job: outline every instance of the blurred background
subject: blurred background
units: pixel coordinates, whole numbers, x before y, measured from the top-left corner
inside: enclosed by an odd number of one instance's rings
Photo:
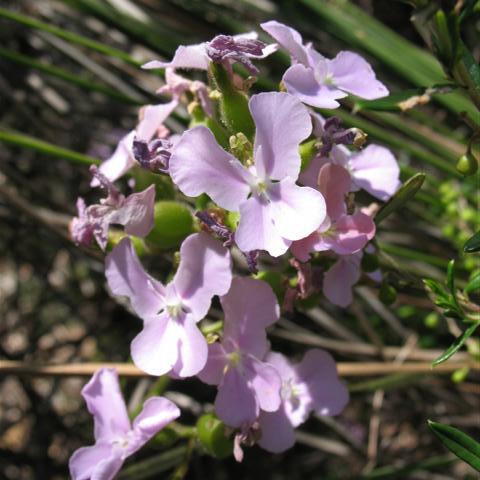
[[[421,12],[411,22],[412,6],[404,2],[363,0],[356,1],[130,0],[0,0],[0,359],[38,362],[128,361],[130,341],[139,330],[140,321],[111,299],[106,291],[102,255],[73,246],[66,228],[80,194],[90,202],[100,198],[89,186],[88,163],[108,158],[121,137],[135,127],[139,106],[160,100],[153,94],[163,83],[161,74],[140,70],[139,65],[151,59],[170,59],[177,46],[209,40],[219,33],[233,34],[257,29],[259,23],[273,18],[297,28],[322,54],[331,57],[344,48],[363,54],[392,92],[446,83],[442,68],[428,50]],[[325,348],[339,361],[392,360],[406,352],[413,359],[430,362],[458,336],[459,324],[441,317],[424,291],[420,278],[444,279],[448,260],[457,258],[458,282],[464,282],[478,266],[473,258],[460,255],[461,246],[478,228],[475,190],[479,176],[463,180],[454,169],[457,158],[464,153],[470,128],[459,118],[461,111],[476,115],[466,96],[455,92],[436,96],[421,107],[399,113],[367,110],[347,100],[336,114],[347,124],[364,129],[371,141],[391,147],[400,162],[404,179],[418,171],[427,172],[427,181],[413,202],[382,224],[379,239],[389,284],[396,290],[396,298],[380,300],[378,287],[366,284],[356,288],[355,302],[346,310],[337,309],[323,299],[319,305],[282,320],[272,333],[273,347],[295,356],[314,346]],[[340,418],[312,417],[300,430],[296,447],[282,455],[271,455],[257,448],[248,449],[243,464],[193,453],[185,479],[347,479],[352,478],[475,479],[474,471],[450,455],[427,428],[426,419],[452,424],[478,438],[480,432],[478,372],[458,371],[452,376],[399,374],[347,379],[352,401]],[[4,375],[0,370],[0,477],[7,479],[67,479],[67,459],[76,448],[92,443],[92,422],[79,393],[86,379]],[[128,461],[119,479],[170,478],[172,470],[186,459],[183,443],[173,438],[160,438]],[[215,393],[194,379],[170,384],[167,392],[184,410],[183,422],[192,424]],[[281,51],[258,64],[262,75],[254,88],[275,90],[289,61]],[[478,61],[480,54],[480,21],[477,14],[464,24],[463,38]],[[121,380],[132,411],[154,380]],[[166,123],[173,132],[185,129],[186,115],[181,109]],[[478,350],[478,339],[471,339],[457,361]],[[150,269],[163,270],[162,258],[152,258]]]

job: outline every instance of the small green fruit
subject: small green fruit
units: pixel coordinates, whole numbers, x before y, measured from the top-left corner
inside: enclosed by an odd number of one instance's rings
[[[465,176],[469,176],[473,175],[477,172],[478,168],[478,162],[470,152],[465,153],[467,154],[462,155],[459,159],[457,163],[456,168],[458,172]]]
[[[383,282],[380,287],[379,294],[379,299],[386,305],[390,305],[394,303],[396,299],[397,295],[396,289],[392,286],[385,282]]]
[[[233,440],[227,437],[225,430],[225,424],[218,419],[212,412],[201,416],[198,420],[196,426],[199,441],[208,453],[219,459],[225,458],[231,455],[233,451]]]
[[[152,230],[146,238],[148,242],[159,248],[166,249],[178,247],[185,238],[190,234],[194,232],[193,219],[191,212],[186,206],[178,202],[172,201],[160,201],[155,204],[154,215],[154,226]]]

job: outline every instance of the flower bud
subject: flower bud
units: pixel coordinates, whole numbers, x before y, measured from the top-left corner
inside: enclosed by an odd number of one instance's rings
[[[469,176],[473,175],[477,172],[478,168],[478,162],[474,157],[472,153],[468,152],[466,154],[462,155],[459,159],[457,163],[456,168],[458,172],[465,176]]]
[[[194,232],[193,221],[193,216],[188,208],[180,203],[172,201],[160,201],[155,204],[154,215],[154,226],[152,230],[146,238],[146,240],[155,246],[164,249],[174,248],[179,246],[182,241],[190,234]]]
[[[396,299],[397,295],[396,289],[392,286],[387,283],[388,282],[383,282],[380,287],[379,294],[379,300],[386,305],[390,305],[394,303]]]
[[[226,425],[221,421],[212,413],[208,413],[201,416],[198,420],[196,425],[198,437],[200,442],[207,452],[217,458],[225,458],[231,455],[233,451],[233,440],[226,435]]]

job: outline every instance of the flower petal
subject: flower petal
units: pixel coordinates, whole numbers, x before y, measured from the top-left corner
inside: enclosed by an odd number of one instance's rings
[[[226,353],[221,344],[219,342],[208,345],[208,356],[206,364],[202,371],[197,376],[201,381],[210,385],[217,385],[221,383],[227,361]]]
[[[270,206],[270,210],[276,229],[283,238],[290,240],[299,240],[307,236],[317,229],[325,219],[326,213],[326,208],[325,201],[321,193],[309,187],[299,187],[290,179],[288,178],[277,183],[274,183],[269,190],[269,194],[271,201]]]
[[[355,254],[350,256],[340,257],[338,261],[324,274],[323,288],[323,292],[327,299],[334,304],[346,308],[353,300],[352,287],[356,284],[359,279],[361,274],[360,269],[360,264],[361,256]]]
[[[335,362],[330,354],[325,351],[317,349],[308,350],[302,361],[296,368],[299,380],[308,385],[311,402],[311,408],[316,411],[319,415],[337,415],[343,410],[349,399],[348,389],[339,379]]]
[[[128,196],[123,204],[119,209],[112,212],[109,217],[109,223],[124,225],[126,233],[140,237],[146,237],[153,227],[154,223],[155,185],[151,185],[142,192],[133,193]]]
[[[331,249],[339,255],[349,255],[357,252],[363,249],[368,242],[374,237],[376,229],[375,224],[370,216],[360,212],[350,215],[345,215],[338,219],[335,225],[335,234],[330,238],[331,244]]]
[[[193,69],[208,70],[209,60],[206,54],[205,43],[186,46],[179,46],[176,50],[174,56],[170,62],[163,62],[155,60],[142,65],[142,69],[152,69],[165,68],[169,67],[182,69]]]
[[[335,222],[338,218],[346,213],[346,205],[345,198],[351,189],[351,178],[349,173],[344,167],[331,163],[327,163],[320,168],[318,179],[318,186],[325,199],[327,208],[327,213],[331,220]]]
[[[307,66],[309,65],[308,55],[304,46],[302,37],[298,31],[279,22],[275,21],[270,21],[260,24],[260,25],[264,31],[265,31],[279,43],[281,47],[288,51],[293,59]]]
[[[250,186],[248,182],[248,173],[237,159],[225,151],[219,146],[210,130],[203,126],[197,126],[184,133],[174,148],[169,163],[169,170],[173,181],[186,196],[196,197],[205,192],[220,206],[228,210],[238,211],[240,205],[247,197],[250,191]]]
[[[208,355],[208,346],[205,338],[193,320],[186,318],[183,322],[178,325],[178,357],[176,362],[172,369],[174,374],[180,377],[188,377],[198,374],[204,367],[206,363]]]
[[[306,168],[300,172],[298,180],[302,185],[317,189],[318,189],[318,177],[320,169],[327,163],[329,162],[329,159],[321,156],[322,155],[317,155],[312,158],[310,162]]]
[[[259,405],[262,410],[271,412],[275,411],[280,407],[281,399],[280,392],[282,384],[281,379],[277,371],[273,366],[258,360],[250,355],[244,364],[247,377],[255,392]]]
[[[150,397],[145,402],[141,411],[133,422],[133,430],[141,435],[144,444],[157,433],[170,423],[180,416],[181,413],[178,407],[171,401],[163,397]]]
[[[140,263],[129,238],[124,238],[120,242],[106,257],[106,263],[105,272],[108,284],[111,291],[115,295],[128,297],[135,312],[142,318],[147,318],[156,315],[164,305],[165,295],[165,290],[162,284],[147,274]]]
[[[371,144],[363,150],[351,156],[348,163],[354,183],[360,188],[365,190],[375,197],[383,201],[388,200],[396,191],[400,185],[399,175],[400,173],[399,167],[395,158],[389,149],[381,146]]]
[[[112,440],[119,436],[126,434],[130,429],[130,424],[124,400],[119,386],[118,375],[115,369],[103,368],[95,372],[91,379],[83,388],[81,393],[87,405],[88,411],[94,416],[94,434],[96,440]]]
[[[265,332],[265,328],[273,324],[279,319],[280,311],[276,298],[271,288],[266,282],[246,277],[234,277],[229,293],[221,298],[221,302],[225,317],[224,328],[224,338],[234,341],[243,353],[249,353],[259,358],[263,357],[268,347]]]
[[[178,346],[180,333],[176,321],[170,319],[167,313],[163,312],[157,317],[149,320],[144,323],[143,329],[133,340],[131,344],[131,355],[133,360],[137,367],[149,374],[159,376],[168,373],[176,363],[179,355],[179,350]]]
[[[259,446],[272,453],[281,453],[292,447],[295,443],[295,436],[294,429],[285,413],[284,408],[280,407],[276,412],[260,412],[259,421],[261,432],[261,436],[258,442]]]
[[[307,108],[295,98],[287,93],[273,92],[256,94],[251,98],[249,105],[256,127],[254,150],[255,167],[260,178],[270,178],[279,181],[287,176],[297,179],[299,173],[301,160],[299,152],[299,145],[304,139],[308,138],[312,130],[312,123]]]
[[[291,253],[298,259],[302,262],[307,262],[310,258],[310,253],[315,251],[315,247],[319,240],[319,236],[318,232],[314,232],[303,239],[292,242],[290,249]]]
[[[178,105],[178,100],[173,100],[168,103],[156,105],[147,105],[142,109],[143,117],[137,126],[136,131],[136,138],[139,140],[150,141],[156,134],[159,128]]]
[[[218,417],[227,425],[233,427],[239,427],[244,424],[252,423],[257,417],[259,412],[259,408],[254,391],[247,383],[246,379],[240,374],[236,368],[230,368],[227,372],[218,388],[218,392],[215,401],[215,411]]]
[[[212,297],[216,295],[223,295],[228,292],[232,278],[231,267],[231,257],[228,249],[217,240],[203,232],[190,235],[182,244],[180,251],[180,264],[173,280],[176,291],[186,305],[190,308],[193,320],[199,321],[206,315],[209,309]]]
[[[328,108],[332,109],[337,108],[341,105],[336,100],[343,98],[348,95],[340,90],[334,87],[323,85],[317,80],[313,69],[299,64],[297,64],[290,67],[285,73],[283,77],[283,81],[286,86],[288,92],[296,97],[301,101],[309,105],[320,108]]]
[[[72,480],[90,480],[95,479],[110,480],[114,478],[122,466],[123,462],[119,455],[115,455],[110,444],[104,444],[98,443],[93,446],[78,448],[69,459],[69,469]]]
[[[252,196],[240,206],[240,220],[235,235],[235,241],[238,247],[244,252],[255,250],[266,250],[272,257],[278,257],[287,251],[291,242],[281,237],[273,222],[269,204],[265,201],[257,196]]]
[[[360,97],[371,100],[389,95],[388,89],[381,82],[377,80],[374,72],[371,66],[364,58],[357,54],[349,51],[340,51],[334,59],[329,61],[329,68],[333,76],[333,80],[336,86],[341,89]]]
[[[136,164],[132,150],[133,141],[136,134],[135,129],[121,139],[112,155],[99,166],[99,170],[106,178],[112,182],[116,180],[122,176]],[[99,180],[94,176],[90,184],[93,188],[99,186]]]

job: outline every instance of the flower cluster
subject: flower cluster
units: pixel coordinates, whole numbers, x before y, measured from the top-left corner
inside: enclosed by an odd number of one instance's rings
[[[353,299],[352,287],[360,278],[363,251],[374,252],[376,205],[356,205],[355,192],[361,189],[380,201],[387,201],[400,186],[397,162],[389,150],[377,144],[358,150],[366,138],[357,128],[344,128],[336,117],[323,118],[312,107],[335,108],[348,93],[371,100],[389,94],[368,63],[354,52],[341,52],[333,59],[324,58],[292,28],[274,21],[260,25],[277,43],[268,45],[258,40],[256,34],[232,36],[220,35],[206,43],[178,48],[171,62],[150,61],[144,68],[166,68],[165,83],[158,92],[172,97],[168,103],[143,107],[137,127],[123,138],[112,156],[99,167],[92,167],[93,185],[107,189],[108,197],[89,207],[79,198],[78,215],[71,223],[72,238],[79,244],[90,245],[94,238],[102,250],[106,250],[110,226],[123,225],[124,235],[105,256],[107,285],[114,296],[127,297],[133,310],[144,325],[130,345],[134,365],[152,376],[169,375],[177,379],[196,376],[204,383],[218,387],[214,405],[216,415],[235,435],[233,452],[238,461],[243,457],[242,446],[256,443],[270,452],[279,453],[294,445],[294,431],[313,411],[318,415],[337,415],[348,402],[348,391],[338,377],[332,356],[318,349],[309,350],[297,364],[271,350],[266,331],[280,319],[279,296],[283,309],[292,311],[296,302],[322,290],[328,300],[345,308]],[[95,446],[79,449],[70,460],[73,479],[113,478],[125,459],[181,413],[166,398],[150,398],[131,426],[119,390],[116,372],[103,369],[81,391],[95,420]],[[152,229],[160,236],[165,225],[157,223],[154,183],[142,192],[123,196],[112,183],[132,168],[144,168],[153,179],[155,174],[167,175],[178,191],[176,198],[197,206],[195,232],[185,236],[179,250],[178,268],[168,282],[160,282],[145,271],[131,237],[145,237]],[[246,95],[253,78],[246,82],[237,73],[243,69],[252,76],[259,72],[253,62],[274,53],[280,47],[290,53],[292,64],[283,77],[281,91]],[[234,261],[242,251],[250,271],[265,270],[262,261],[267,255],[276,258],[289,255],[282,292],[274,291],[267,282],[240,274],[244,265]],[[162,124],[178,105],[185,102],[193,118],[190,127],[180,135],[174,135]],[[201,327],[217,295],[224,314],[220,329],[207,339]],[[208,70],[209,84],[183,77],[177,69]],[[380,271],[368,272],[373,279],[381,278]],[[289,277],[292,267],[296,272],[296,280]],[[245,125],[245,129],[232,129],[234,125]]]

